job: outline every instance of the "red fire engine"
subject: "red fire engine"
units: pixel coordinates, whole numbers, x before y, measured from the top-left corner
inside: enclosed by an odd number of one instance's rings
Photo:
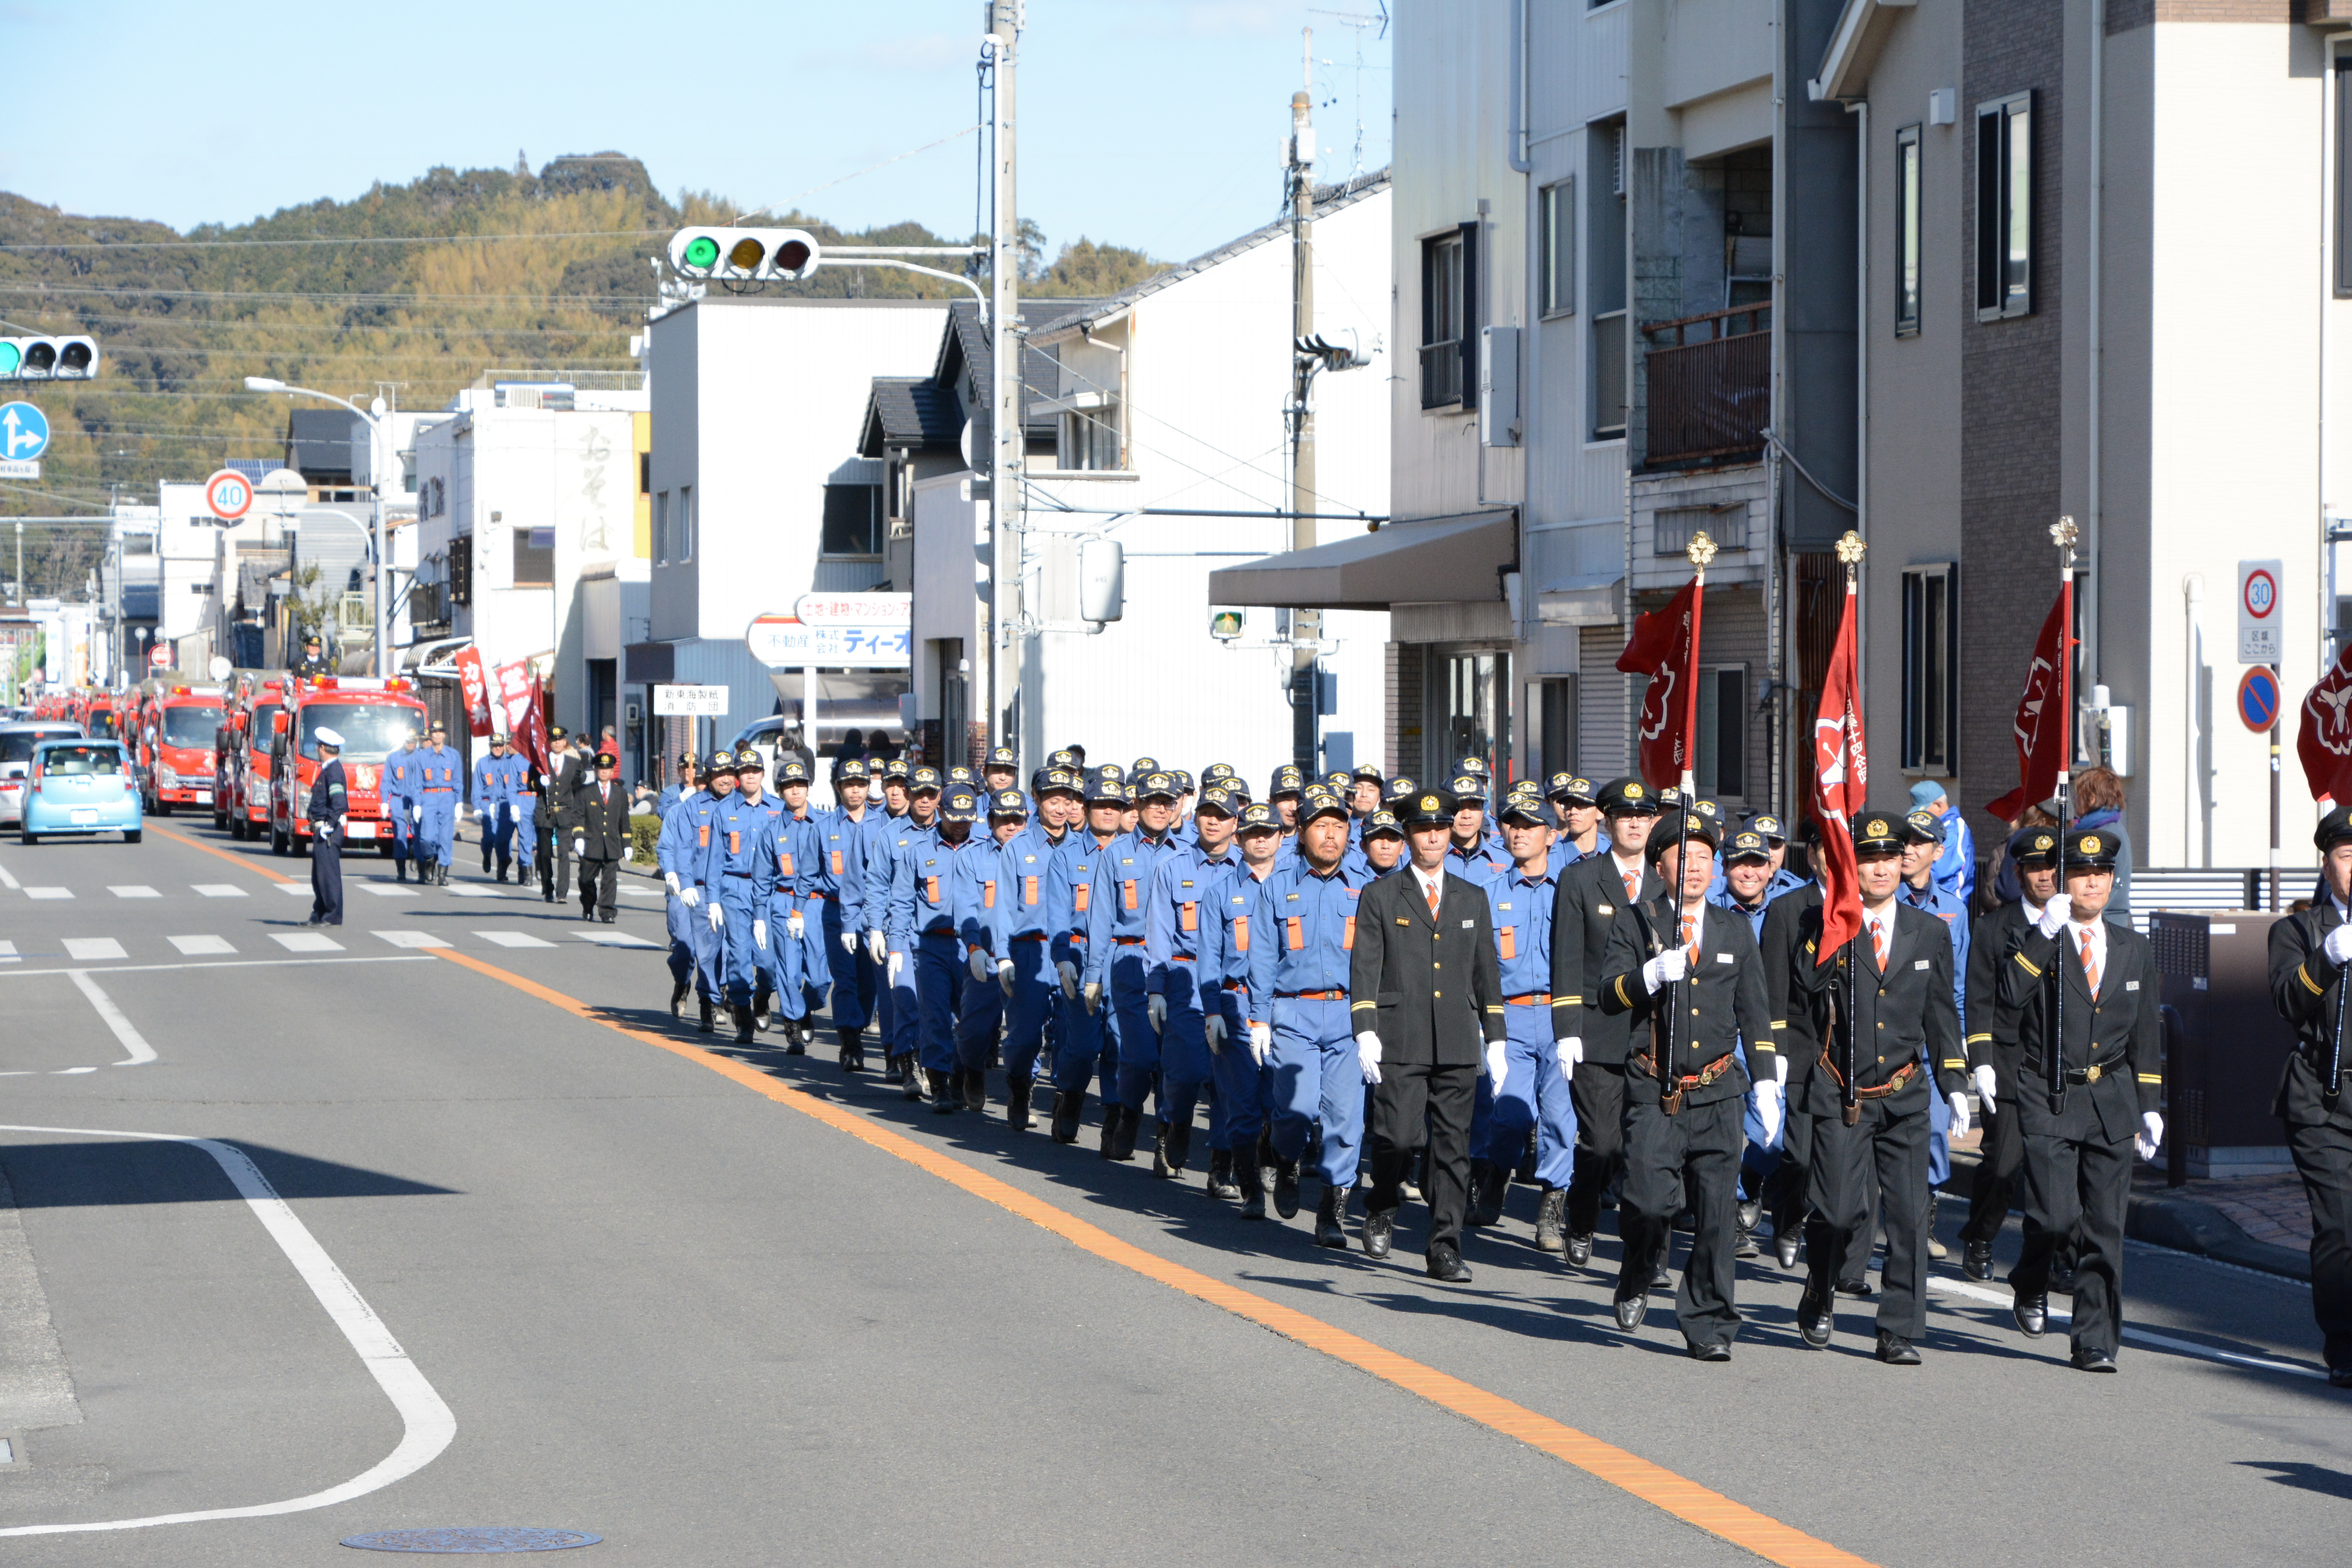
[[[146,812],[169,816],[174,805],[211,806],[215,799],[216,740],[225,720],[224,694],[219,687],[162,686],[152,682],[142,691],[137,714],[135,748]]]
[[[271,763],[267,793],[271,846],[276,854],[307,852],[310,830],[304,810],[320,763],[316,736],[321,727],[341,732],[347,791],[346,842],[377,841],[383,855],[391,854],[392,828],[381,795],[382,762],[412,731],[423,733],[428,726],[425,706],[406,679],[320,677],[289,682],[282,705],[268,720]]]

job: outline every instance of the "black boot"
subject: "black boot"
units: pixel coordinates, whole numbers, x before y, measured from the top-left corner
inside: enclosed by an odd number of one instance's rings
[[[396,879],[397,883],[405,884],[408,880],[408,866],[406,860],[399,860],[395,862]]]
[[[1128,1108],[1121,1106],[1118,1110],[1118,1118],[1116,1135],[1108,1157],[1115,1162],[1125,1163],[1133,1158],[1141,1126],[1142,1112],[1139,1108]]]
[[[967,1068],[964,1071],[961,1083],[962,1102],[964,1109],[976,1112],[983,1112],[986,1105],[986,1069],[982,1068]]]
[[[1106,1099],[1101,1105],[1102,1119],[1098,1146],[1099,1157],[1107,1161],[1114,1159],[1122,1111],[1117,1102]]]
[[[926,1068],[925,1073],[930,1094],[930,1109],[934,1114],[946,1115],[955,1111],[960,1102],[959,1087],[955,1081],[961,1069],[953,1075]]]
[[[772,993],[763,985],[755,989],[751,1005],[751,1010],[757,1028],[761,1032],[766,1032],[774,1021],[772,1009]]]
[[[1236,1160],[1235,1173],[1242,1203],[1241,1216],[1246,1220],[1262,1220],[1265,1215],[1265,1192],[1262,1169],[1250,1150],[1240,1151]]]
[[[698,1032],[705,1035],[713,1034],[715,1027],[715,1004],[711,997],[706,995],[699,997],[699,1017]]]
[[[1467,1224],[1474,1227],[1490,1226],[1499,1222],[1507,1194],[1510,1173],[1508,1167],[1479,1162],[1473,1166],[1472,1194]]]
[[[787,1037],[785,1054],[789,1056],[800,1056],[805,1054],[810,1031],[805,1020],[785,1020],[782,1026]]]
[[[1186,1167],[1193,1128],[1192,1120],[1188,1117],[1181,1121],[1166,1123],[1162,1147],[1166,1163],[1171,1174],[1181,1174]]]
[[[1539,1201],[1535,1238],[1538,1250],[1549,1253],[1564,1252],[1565,1214],[1566,1194],[1564,1188],[1546,1188]]]
[[[1299,1169],[1297,1161],[1278,1161],[1274,1167],[1274,1199],[1276,1214],[1285,1220],[1294,1217],[1297,1211],[1299,1200]]]
[[[1078,1135],[1085,1100],[1083,1091],[1066,1091],[1056,1093],[1051,1125],[1051,1136],[1054,1142],[1063,1144],[1074,1144]]]
[[[1316,1245],[1328,1248],[1345,1249],[1347,1243],[1343,1224],[1349,1188],[1327,1185],[1319,1201],[1314,1236]]]
[[[1235,1180],[1235,1167],[1234,1152],[1228,1149],[1213,1152],[1207,1177],[1207,1191],[1211,1197],[1229,1201],[1237,1199],[1242,1192]]]
[[[862,1033],[861,1029],[844,1027],[839,1032],[840,1046],[839,1065],[844,1073],[863,1071]]]
[[[916,1057],[909,1052],[899,1058],[901,1077],[900,1080],[902,1099],[910,1102],[924,1098],[924,1073],[919,1067]]]
[[[673,1019],[679,1018],[682,1015],[682,1005],[689,988],[688,983],[684,981],[675,983],[669,1003],[669,1010]]]
[[[1172,1125],[1166,1122],[1155,1122],[1154,1156],[1151,1174],[1157,1179],[1167,1179],[1175,1172],[1169,1162],[1169,1144],[1172,1132]]]
[[[751,1009],[745,1005],[738,1005],[732,1010],[735,1027],[735,1042],[745,1046],[753,1042],[754,1036],[754,1023]]]
[[[1027,1131],[1033,1125],[1031,1108],[1034,1079],[1024,1078],[1009,1080],[1006,1121],[1009,1128],[1015,1131]]]

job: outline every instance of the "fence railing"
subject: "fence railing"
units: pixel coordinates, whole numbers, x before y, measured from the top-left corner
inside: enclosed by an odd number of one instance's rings
[[[1769,413],[1769,306],[1760,304],[1644,324],[1645,355],[1647,460],[1655,463],[1760,452]]]

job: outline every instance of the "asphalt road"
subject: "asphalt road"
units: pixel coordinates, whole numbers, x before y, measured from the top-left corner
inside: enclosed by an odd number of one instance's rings
[[[0,1531],[241,1510],[258,1515],[0,1539],[9,1563],[279,1564],[362,1561],[337,1542],[362,1531],[542,1525],[603,1535],[583,1558],[647,1563],[1738,1563],[1756,1556],[1694,1519],[1794,1562],[1825,1547],[1883,1564],[2332,1561],[2352,1520],[2352,1401],[2321,1384],[2305,1289],[2145,1247],[2130,1254],[2123,1373],[2101,1379],[2068,1371],[2063,1332],[2029,1342],[1947,1267],[1917,1371],[1872,1361],[1866,1311],[1848,1303],[1830,1353],[1799,1348],[1793,1276],[1743,1267],[1744,1331],[1728,1366],[1688,1362],[1663,1302],[1630,1341],[1609,1323],[1607,1275],[1566,1270],[1531,1246],[1532,1190],[1467,1248],[1475,1283],[1438,1288],[1421,1276],[1412,1210],[1387,1264],[1312,1247],[1308,1221],[1253,1224],[1182,1183],[1052,1143],[989,1117],[939,1118],[815,1057],[707,1045],[667,1018],[659,899],[633,893],[615,929],[476,877],[463,846],[452,889],[385,889],[386,863],[351,861],[350,923],[307,945],[307,868],[173,818],[142,843],[0,847]]]

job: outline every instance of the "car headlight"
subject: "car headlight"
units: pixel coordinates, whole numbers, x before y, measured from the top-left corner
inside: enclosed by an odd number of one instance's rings
[[[179,776],[175,770],[166,763],[158,767],[158,776],[163,788],[178,788],[180,783]]]

